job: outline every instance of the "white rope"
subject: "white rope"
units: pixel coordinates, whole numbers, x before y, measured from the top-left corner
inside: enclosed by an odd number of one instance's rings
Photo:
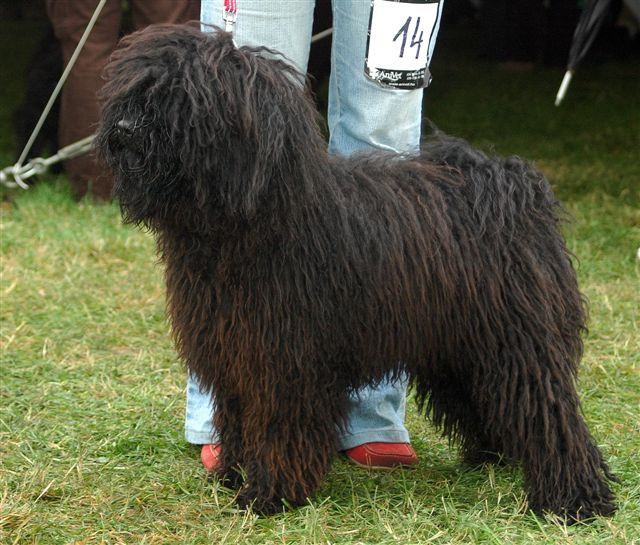
[[[46,158],[36,158],[32,159],[23,165],[14,165],[6,168],[0,171],[0,183],[6,187],[10,188],[21,187],[27,190],[29,186],[24,183],[24,179],[45,173],[49,168],[53,164],[73,158],[86,153],[92,149],[95,135],[91,135],[79,141],[71,144],[62,148],[53,156]]]
[[[312,36],[311,41],[311,43],[314,43],[332,34],[334,28],[330,27]]]
[[[556,96],[555,102],[555,106],[559,106],[565,96],[573,75],[573,70],[567,70],[564,76],[559,89]]]

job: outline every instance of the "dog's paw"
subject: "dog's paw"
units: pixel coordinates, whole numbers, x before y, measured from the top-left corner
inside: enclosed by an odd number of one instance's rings
[[[258,515],[269,516],[286,511],[288,508],[287,504],[280,498],[269,498],[255,497],[251,494],[241,492],[238,496],[236,502],[239,508],[243,510],[250,510]]]
[[[498,453],[486,450],[476,449],[463,450],[462,457],[464,463],[473,467],[485,464],[489,464],[503,466],[507,465],[508,461],[505,457]]]
[[[560,506],[552,506],[542,507],[532,506],[532,510],[538,514],[551,514],[552,517],[556,517],[568,525],[591,522],[597,518],[602,516],[609,517],[615,514],[617,508],[612,496],[609,493],[601,497],[590,498],[580,497],[575,498],[566,505]]]
[[[243,486],[244,480],[244,476],[242,472],[239,468],[235,467],[236,468],[227,468],[229,469],[222,468],[214,473],[215,476],[221,484],[227,488],[231,489],[235,491],[239,490]]]

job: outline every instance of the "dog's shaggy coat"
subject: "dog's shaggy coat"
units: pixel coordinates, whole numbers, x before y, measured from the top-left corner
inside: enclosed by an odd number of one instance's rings
[[[465,458],[474,463],[502,457],[522,464],[530,508],[539,512],[547,510],[575,520],[615,511],[608,480],[614,478],[585,426],[574,382],[581,353],[585,314],[574,271],[558,226],[562,213],[544,176],[517,158],[491,158],[456,139],[441,137],[426,144],[419,158],[377,153],[348,158],[330,157],[318,127],[317,114],[297,72],[270,50],[234,46],[229,33],[205,33],[190,27],[155,26],[128,37],[108,68],[104,110],[97,147],[118,178],[115,191],[126,221],[144,225],[155,234],[166,271],[169,310],[178,351],[190,369],[216,398],[215,422],[223,444],[220,475],[239,489],[238,502],[265,514],[303,503],[316,492],[335,454],[337,430],[347,418],[349,393],[386,376],[409,375],[420,407],[449,437],[458,440]]]

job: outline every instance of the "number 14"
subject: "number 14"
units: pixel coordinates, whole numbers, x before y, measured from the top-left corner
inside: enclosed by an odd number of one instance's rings
[[[402,34],[402,42],[399,57],[403,59],[410,25],[412,20],[412,16],[409,16],[406,21],[393,38],[394,43]],[[416,39],[420,24],[420,17],[417,17],[414,30],[409,47],[414,48],[417,44],[417,48],[415,58],[418,59],[421,46],[423,39],[423,32],[421,29],[417,42]]]

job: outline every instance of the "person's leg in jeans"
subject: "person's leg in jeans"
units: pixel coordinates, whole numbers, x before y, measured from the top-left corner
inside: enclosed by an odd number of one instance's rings
[[[380,149],[404,153],[416,153],[420,147],[423,89],[409,91],[384,88],[364,76],[364,65],[369,21],[370,3],[359,0],[341,0],[332,2],[333,16],[333,34],[328,116],[330,153],[349,155],[357,152]],[[372,442],[395,443],[409,443],[409,436],[404,425],[406,393],[406,380],[395,383],[384,382],[377,388],[365,388],[354,397],[350,417],[351,427],[341,438],[342,449],[346,449]],[[431,45],[430,57],[435,41]]]
[[[334,40],[329,105],[329,125],[332,132],[329,148],[332,153],[347,155],[357,151],[372,149],[388,149],[414,152],[419,148],[422,92],[386,90],[367,80],[364,75],[364,59],[370,3],[360,0],[348,1],[334,2]],[[306,70],[312,22],[313,2],[296,2],[283,12],[280,2],[262,0],[258,2],[244,0],[239,11],[235,34],[237,44],[264,45],[280,51],[302,70]],[[404,426],[406,382],[394,383],[384,382],[376,388],[365,388],[352,397],[352,407],[348,429],[339,438],[341,449],[346,450],[363,445],[382,443],[398,445],[409,442],[409,434]],[[209,416],[206,422],[197,416],[212,410],[210,395],[200,392],[194,377],[189,377],[187,393],[186,439],[197,444],[208,435],[214,443],[217,437]],[[222,0],[202,0],[202,22],[222,26]],[[415,455],[411,449],[395,452],[396,460],[415,461]],[[363,452],[353,459],[371,466],[376,452]],[[389,459],[395,454],[382,448],[381,454]]]

